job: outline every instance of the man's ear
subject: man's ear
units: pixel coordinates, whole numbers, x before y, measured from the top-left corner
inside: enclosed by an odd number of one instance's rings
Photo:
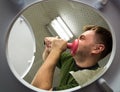
[[[105,48],[104,44],[96,44],[93,48],[92,53],[95,54],[101,53]]]

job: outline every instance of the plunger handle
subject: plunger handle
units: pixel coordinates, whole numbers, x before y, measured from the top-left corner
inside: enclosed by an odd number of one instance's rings
[[[76,53],[78,46],[79,41],[80,40],[76,39],[71,43],[67,43],[67,48],[71,50],[71,54],[74,56]]]

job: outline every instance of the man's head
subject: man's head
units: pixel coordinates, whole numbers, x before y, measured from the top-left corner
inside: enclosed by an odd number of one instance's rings
[[[98,55],[99,55],[99,59],[102,59],[103,58],[111,52],[112,48],[112,36],[110,32],[111,31],[109,31],[106,29],[102,27],[94,25],[86,25],[88,26],[84,26],[83,29],[85,32],[79,36],[81,37],[77,38],[79,39],[79,46],[78,51],[79,49],[79,54],[83,55],[83,58],[86,54],[86,56],[91,55],[95,55],[93,56]]]

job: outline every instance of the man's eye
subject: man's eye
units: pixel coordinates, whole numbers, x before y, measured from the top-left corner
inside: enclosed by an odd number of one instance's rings
[[[80,36],[80,39],[83,40],[86,38],[84,36]]]

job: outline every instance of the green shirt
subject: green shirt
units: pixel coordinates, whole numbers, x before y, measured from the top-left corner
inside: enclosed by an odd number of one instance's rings
[[[53,90],[62,90],[74,87],[79,86],[79,85],[73,77],[69,72],[72,71],[76,71],[84,69],[82,68],[81,68],[76,65],[74,60],[72,56],[68,53],[63,53],[60,58],[58,62],[57,67],[60,68],[60,82],[58,87],[54,87]],[[88,69],[95,69],[99,66],[97,65],[94,66],[96,67],[91,67]]]

